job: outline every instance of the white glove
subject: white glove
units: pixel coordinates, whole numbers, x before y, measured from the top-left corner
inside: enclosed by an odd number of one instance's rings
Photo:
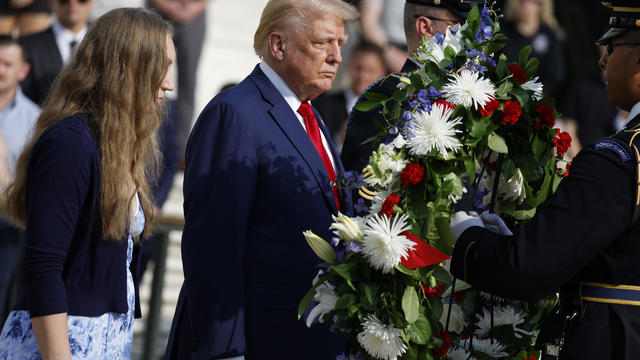
[[[513,234],[503,221],[498,215],[484,211],[480,216],[485,228],[495,233],[503,235],[513,235]]]
[[[455,213],[451,220],[450,225],[456,241],[457,241],[461,234],[468,228],[474,226],[484,227],[483,222],[477,214],[473,212],[470,215],[463,211],[460,211]]]

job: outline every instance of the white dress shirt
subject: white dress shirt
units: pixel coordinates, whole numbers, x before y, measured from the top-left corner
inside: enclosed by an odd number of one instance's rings
[[[74,41],[76,42],[75,47],[77,48],[87,32],[88,28],[86,25],[78,34],[74,33],[70,30],[61,25],[58,21],[54,20],[52,23],[52,29],[56,42],[58,48],[62,59],[63,64],[67,65],[72,55],[71,43]]]
[[[302,102],[298,97],[285,82],[266,62],[262,61],[259,65],[261,69],[283,97],[292,110],[294,114],[305,131],[307,131],[304,119],[297,111],[302,103]],[[322,143],[328,155],[336,174],[338,173],[335,166],[335,161],[333,157],[324,134],[321,129]]]

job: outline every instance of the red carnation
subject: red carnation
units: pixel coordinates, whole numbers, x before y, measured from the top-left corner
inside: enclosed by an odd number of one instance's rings
[[[379,214],[383,214],[387,216],[390,219],[392,215],[394,210],[394,206],[398,204],[400,200],[399,196],[395,193],[391,193],[385,200],[383,204],[379,213]]]
[[[438,330],[435,335],[438,338],[442,339],[443,343],[441,346],[432,350],[433,355],[437,358],[441,358],[445,356],[447,353],[451,345],[451,340],[448,332],[443,330]]]
[[[455,109],[456,107],[456,105],[449,102],[443,99],[441,99],[434,102],[434,105],[441,104],[439,105],[444,105],[446,111],[446,108]]]
[[[402,172],[399,179],[405,189],[410,183],[414,185],[419,183],[423,178],[425,170],[420,164],[416,163],[410,163],[405,166]]]
[[[525,71],[520,65],[516,64],[511,64],[507,66],[507,67],[509,71],[512,75],[513,80],[517,81],[520,84],[524,84],[526,81],[526,76],[527,76]]]
[[[557,155],[559,156],[563,156],[567,151],[571,145],[571,136],[566,132],[562,132],[561,133],[559,129],[556,129],[556,133],[557,135],[553,140],[556,146]]]
[[[542,126],[542,121],[540,119],[536,119],[533,125],[534,130],[541,130],[543,125]]]
[[[504,104],[504,109],[502,115],[501,123],[504,125],[515,125],[518,121],[518,120],[522,113],[522,109],[519,103],[516,101],[507,100]]]
[[[524,360],[537,360],[537,358],[533,355],[529,355],[529,357],[528,358],[524,356],[523,357]]]
[[[500,104],[498,100],[495,97],[491,96],[489,101],[485,103],[484,107],[480,108],[481,115],[484,117],[488,117],[490,116],[499,108]]]
[[[422,288],[425,295],[430,298],[436,297],[440,297],[443,293],[447,285],[443,284],[437,285],[436,288],[432,288],[423,283],[421,283]]]
[[[565,171],[562,175],[564,177],[568,177],[569,175],[571,164],[571,162],[570,162],[566,164]]]
[[[542,104],[537,107],[536,106],[536,111],[547,126],[551,128],[555,125],[555,118],[553,109],[547,105]]]

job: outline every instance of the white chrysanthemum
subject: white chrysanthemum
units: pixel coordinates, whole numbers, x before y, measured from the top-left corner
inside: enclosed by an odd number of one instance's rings
[[[492,358],[501,358],[505,357],[509,355],[505,350],[504,346],[498,342],[494,340],[492,344],[491,339],[481,339],[473,338],[473,350],[477,352],[481,352],[486,354]],[[469,339],[464,339],[460,344],[461,347],[467,349],[469,348]]]
[[[493,97],[495,97],[495,88],[493,84],[489,79],[482,77],[479,73],[473,72],[467,69],[462,69],[459,74],[454,74],[452,81],[444,85],[441,90],[446,100],[452,103],[466,107],[473,107],[477,109],[484,106]]]
[[[385,325],[374,315],[369,314],[362,325],[363,329],[357,336],[358,341],[368,354],[377,359],[386,360],[395,360],[406,351],[406,346],[401,337],[401,330],[396,328],[391,325]]]
[[[498,197],[505,200],[514,201],[520,204],[523,202],[526,197],[526,189],[524,183],[524,178],[520,170],[516,168],[516,171],[512,177],[507,181],[502,174],[501,174],[498,186]],[[487,171],[486,170],[479,184],[479,188],[488,189],[489,192],[483,197],[483,205],[488,206],[491,196],[491,192],[493,188],[494,178],[494,174]]]
[[[517,326],[525,321],[524,314],[518,311],[511,305],[505,306],[494,306],[493,323],[494,327],[506,325],[513,325],[515,331]],[[478,327],[477,334],[483,337],[489,336],[491,329],[491,313],[489,309],[485,307],[482,314],[475,314],[478,321],[476,324]]]
[[[539,77],[536,77],[531,80],[528,81],[521,85],[522,88],[526,90],[531,91],[533,92],[532,99],[534,100],[538,100],[542,99],[543,91],[543,84],[540,82],[538,82]]]
[[[386,187],[394,181],[396,177],[400,174],[406,165],[407,161],[404,157],[402,152],[396,150],[403,148],[407,141],[399,134],[393,141],[388,144],[380,144],[379,148],[370,155],[369,162],[370,162],[369,169],[375,176],[372,176],[365,179],[367,183],[373,186],[379,186]]]
[[[465,315],[463,310],[461,306],[455,303],[451,305],[451,315],[449,321],[449,325],[448,330],[455,333],[460,334],[464,330],[465,324]],[[448,302],[443,305],[443,311],[440,320],[439,320],[443,327],[445,328],[449,309],[450,306]]]
[[[334,310],[338,297],[335,293],[335,286],[326,281],[315,289],[315,293],[312,300],[319,303],[310,311],[306,321],[307,328],[311,326],[317,316],[320,322],[323,322],[323,316]],[[324,271],[320,271],[314,279],[313,284],[315,285]]]
[[[384,273],[391,273],[394,267],[400,263],[401,259],[408,257],[408,251],[413,249],[415,243],[400,233],[412,229],[407,223],[408,218],[405,214],[395,217],[391,220],[383,215],[374,215],[367,220],[364,227],[364,232],[363,252],[369,263],[372,267]]]
[[[447,352],[446,359],[451,360],[476,360],[476,358],[470,355],[470,354],[466,349],[462,348],[457,348],[455,349],[451,349]]]
[[[451,120],[449,120],[454,110],[443,104],[435,104],[430,113],[420,111],[413,114],[414,125],[413,136],[408,142],[408,146],[411,153],[419,156],[424,155],[435,149],[446,159],[448,156],[448,151],[456,152],[462,145],[454,134],[462,132],[454,127],[462,122],[461,116]]]

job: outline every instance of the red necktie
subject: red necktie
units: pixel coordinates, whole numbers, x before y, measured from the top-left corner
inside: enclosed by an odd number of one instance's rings
[[[301,114],[304,120],[308,135],[315,147],[323,162],[328,175],[338,210],[340,210],[340,206],[339,193],[336,182],[336,175],[332,164],[326,150],[323,145],[320,130],[313,111],[308,101],[304,101],[300,106],[297,113]]]

